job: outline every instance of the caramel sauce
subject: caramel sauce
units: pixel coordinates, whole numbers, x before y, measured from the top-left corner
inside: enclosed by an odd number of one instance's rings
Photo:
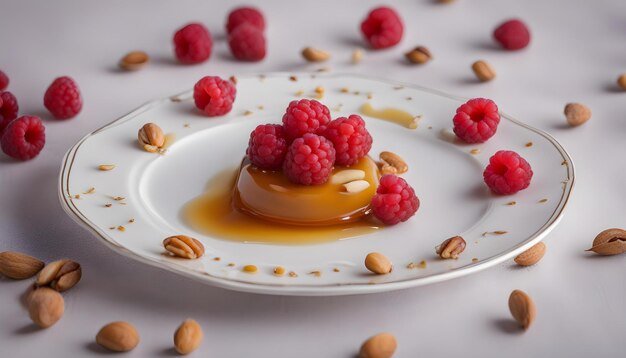
[[[417,121],[420,116],[414,116],[409,113],[405,111],[393,108],[389,108],[378,110],[373,107],[369,102],[367,102],[361,106],[359,110],[361,114],[372,117],[392,122],[406,127],[410,129],[416,129],[418,125]]]
[[[187,223],[197,231],[222,239],[255,243],[282,244],[312,244],[350,238],[373,232],[379,229],[380,225],[372,219],[369,214],[369,204],[378,184],[379,173],[375,163],[371,158],[366,157],[349,169],[363,169],[371,186],[361,192],[352,194],[341,191],[341,184],[328,183],[316,186],[304,186],[291,183],[282,173],[262,171],[244,161],[238,170],[229,170],[219,174],[210,181],[206,192],[189,202],[183,210],[183,215]],[[333,174],[346,168],[338,167],[333,170]]]

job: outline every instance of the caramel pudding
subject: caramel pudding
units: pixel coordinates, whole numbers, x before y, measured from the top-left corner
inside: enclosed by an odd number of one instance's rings
[[[340,167],[335,168],[330,178],[325,184],[309,186],[292,183],[282,172],[262,170],[253,165],[246,159],[243,162],[234,188],[233,203],[236,209],[251,215],[282,224],[319,226],[353,222],[370,212],[369,205],[378,185],[379,175],[377,165],[370,157],[366,156],[350,168]],[[347,192],[342,181],[336,174],[345,170],[364,174],[354,180],[362,180],[370,185],[358,192]]]
[[[304,186],[290,182],[283,173],[258,169],[245,159],[236,173],[229,171],[217,176],[209,183],[207,192],[190,202],[185,208],[183,213],[186,220],[194,229],[215,237],[240,241],[262,243],[301,244],[322,242],[364,235],[379,228],[379,224],[370,218],[369,204],[378,186],[380,174],[376,164],[370,157],[366,156],[349,168],[336,166],[327,184],[312,186]],[[352,181],[367,182],[367,188],[361,185],[358,192],[347,192],[344,185],[336,174],[347,170],[363,172],[359,179]]]

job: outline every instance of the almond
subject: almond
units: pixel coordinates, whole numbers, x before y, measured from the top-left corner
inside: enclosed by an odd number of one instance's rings
[[[598,254],[607,256],[621,254],[626,252],[626,230],[614,228],[602,231],[598,234],[594,240],[591,248],[586,251],[592,251]]]
[[[370,186],[369,182],[365,180],[356,180],[343,184],[343,185],[345,192],[353,194],[358,193],[366,189]]]
[[[472,63],[472,69],[477,78],[482,82],[487,82],[493,80],[496,76],[495,71],[491,65],[485,61],[481,60]]]
[[[395,352],[397,347],[397,343],[396,339],[394,335],[390,333],[380,333],[366,340],[361,346],[358,358],[391,358]]]
[[[544,255],[546,250],[546,246],[542,241],[533,246],[516,257],[514,260],[518,265],[525,266],[530,266],[535,264],[542,259]]]
[[[318,49],[310,47],[307,47],[302,50],[302,55],[307,61],[312,62],[322,62],[327,60],[330,58],[330,54],[328,52]]]
[[[187,319],[179,326],[174,335],[174,343],[176,351],[181,354],[185,355],[190,353],[194,351],[201,345],[203,338],[203,332],[201,327],[198,322],[192,319]]]
[[[96,336],[96,343],[105,348],[111,351],[118,352],[126,352],[132,350],[139,344],[140,338],[138,333],[134,326],[129,323],[121,321],[113,322],[106,325],[100,329]]]
[[[393,266],[390,260],[384,255],[380,253],[374,252],[368,254],[365,259],[365,265],[368,270],[376,274],[380,275],[389,273],[393,270]]]
[[[36,289],[29,294],[28,299],[28,309],[31,320],[37,325],[42,328],[47,328],[53,325],[60,320],[64,313],[64,298],[56,291],[46,287]]]
[[[149,152],[157,152],[165,143],[165,136],[163,130],[157,125],[153,123],[146,123],[138,132],[138,141],[141,147],[145,150]]]
[[[524,292],[520,290],[514,290],[510,295],[508,303],[510,311],[514,319],[526,330],[534,321],[536,316],[536,308],[534,303],[530,296]]]
[[[74,261],[66,259],[62,259],[49,263],[42,269],[37,278],[36,283],[37,286],[49,286],[60,292],[68,290],[76,285],[80,280],[82,276],[82,270],[80,264]]]
[[[39,272],[44,266],[43,262],[31,256],[17,252],[2,252],[0,255],[0,274],[12,279],[19,280],[30,278]]]
[[[149,57],[146,52],[140,51],[132,51],[127,54],[121,59],[119,63],[119,67],[125,70],[130,71],[135,71],[140,69],[144,67],[149,61]]]
[[[591,110],[586,106],[582,104],[578,103],[568,103],[564,109],[564,113],[567,121],[570,126],[577,126],[581,125],[590,119],[592,115]]]

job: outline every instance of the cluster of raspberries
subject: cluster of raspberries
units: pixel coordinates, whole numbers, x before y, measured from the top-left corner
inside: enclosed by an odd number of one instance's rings
[[[266,57],[265,20],[263,14],[257,9],[250,7],[239,7],[229,13],[225,27],[228,35],[228,42],[231,52],[236,59],[244,61],[259,61]],[[189,23],[175,32],[173,39],[175,55],[180,62],[186,64],[198,64],[206,61],[211,57],[213,42],[213,38],[210,32],[202,23]]]
[[[282,169],[286,176],[294,183],[306,185],[317,185],[325,183],[330,176],[334,165],[350,166],[356,163],[368,153],[372,144],[372,138],[365,127],[365,123],[359,115],[352,115],[331,120],[329,109],[323,104],[315,100],[303,99],[290,102],[282,119],[283,125],[269,124],[260,125],[251,133],[248,147],[246,153],[251,163],[262,169],[275,170]]]
[[[14,159],[25,161],[35,158],[42,150],[46,141],[44,124],[38,116],[26,115],[18,117],[19,107],[17,99],[11,92],[5,90],[9,84],[9,78],[4,72],[0,71],[0,146],[3,152]],[[55,119],[63,120],[75,117],[81,111],[83,102],[78,86],[72,78],[65,76],[54,80],[45,93],[44,98],[44,105]]]

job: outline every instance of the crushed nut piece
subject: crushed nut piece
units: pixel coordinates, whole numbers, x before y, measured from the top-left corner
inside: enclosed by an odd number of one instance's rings
[[[470,154],[475,155],[479,154],[480,153],[480,149],[472,149],[471,151],[470,149]]]
[[[214,257],[213,260],[215,261],[219,261],[222,259],[219,257]]]
[[[334,269],[333,267],[333,272],[340,272],[340,269],[336,267]]]
[[[253,114],[253,112],[249,110],[247,110],[244,112],[244,116],[249,116]]]
[[[516,201],[511,201],[509,202],[508,202],[504,205],[512,206],[517,204]]]
[[[325,88],[321,86],[317,86],[315,89],[316,96],[315,97],[315,98],[320,99],[324,98]]]
[[[314,276],[317,277],[321,277],[321,272],[316,270],[317,271],[313,271],[309,272],[309,274]]]
[[[234,267],[235,265],[235,263],[228,263],[227,266],[230,267]]]
[[[351,60],[353,64],[357,64],[361,62],[363,58],[364,54],[364,53],[363,49],[359,48],[356,48],[352,53]]]
[[[247,273],[256,273],[258,270],[257,266],[253,265],[245,265],[242,270]]]
[[[75,195],[74,196],[75,199],[80,199],[80,194],[77,194]]]
[[[525,147],[532,147],[533,146],[533,142],[527,142],[525,145]]]
[[[103,205],[108,208],[112,207],[112,204],[110,203],[106,203],[108,204]]]
[[[123,226],[121,225],[117,227],[117,230],[123,232],[127,229]]]
[[[290,271],[288,274],[289,277],[298,277],[297,273],[293,271]]]
[[[544,203],[548,201],[548,199],[546,198],[544,198],[538,201],[540,203]]]
[[[93,187],[90,188],[85,192],[82,194],[91,194],[95,192],[95,188]]]
[[[126,200],[125,199],[125,197],[116,196],[111,198],[113,198],[113,200],[118,201]]]
[[[301,96],[305,93],[304,92],[303,90],[299,90],[295,92],[295,95],[297,96]]]
[[[130,218],[128,222],[130,223],[134,223],[135,221],[134,217],[133,219],[132,217],[131,220]]]
[[[230,82],[231,82],[236,85],[237,83],[237,79],[234,75],[229,77]]]
[[[493,231],[491,232],[485,232],[481,235],[484,237],[488,235],[501,235],[509,233],[506,231]]]
[[[285,268],[281,266],[277,266],[273,271],[274,275],[279,276],[281,276],[285,274]]]
[[[295,81],[294,82],[298,80],[297,77],[292,75],[292,76],[289,77],[290,82],[291,81]]]
[[[419,262],[417,266],[418,268],[425,269],[427,266],[427,262],[424,260],[423,260]]]
[[[108,171],[113,170],[116,166],[117,165],[109,164],[102,164],[98,166],[98,169],[101,171]]]
[[[349,93],[349,88],[345,87],[342,87],[340,90],[341,93]]]
[[[472,258],[472,262],[476,262],[480,260],[477,258]]]

